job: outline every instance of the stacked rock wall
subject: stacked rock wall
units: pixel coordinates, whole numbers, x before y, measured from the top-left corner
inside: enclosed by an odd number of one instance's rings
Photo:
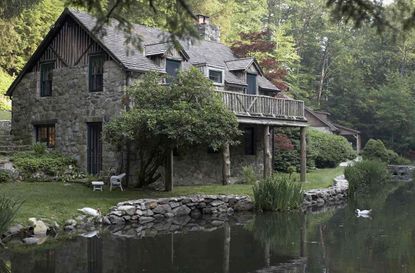
[[[168,218],[186,216],[197,218],[203,215],[232,214],[236,212],[253,210],[253,203],[250,197],[246,196],[226,195],[196,195],[198,196],[152,199],[142,199],[123,202],[117,204],[117,206],[113,207],[108,215],[104,217],[103,222],[107,224],[139,223],[144,224],[158,220],[159,221]]]

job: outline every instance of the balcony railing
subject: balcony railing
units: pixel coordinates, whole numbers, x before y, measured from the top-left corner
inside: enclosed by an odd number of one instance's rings
[[[271,96],[255,95],[251,95],[234,92],[224,91],[216,91],[221,95],[226,106],[238,116],[266,117],[270,117],[282,119],[287,119],[304,120],[304,101],[269,97]]]

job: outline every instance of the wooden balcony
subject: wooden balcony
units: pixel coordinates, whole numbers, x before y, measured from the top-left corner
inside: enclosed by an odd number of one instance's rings
[[[304,102],[299,100],[286,99],[260,95],[250,95],[236,92],[224,91],[216,91],[219,93],[228,109],[235,113],[241,123],[247,123],[277,125],[305,126],[306,121],[304,113]]]

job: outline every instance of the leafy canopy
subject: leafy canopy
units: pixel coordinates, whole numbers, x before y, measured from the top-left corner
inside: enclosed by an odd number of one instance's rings
[[[231,145],[236,143],[236,138],[240,133],[236,116],[226,108],[221,99],[215,92],[212,83],[196,67],[178,74],[177,78],[173,80],[171,84],[161,84],[163,78],[155,72],[147,73],[133,85],[129,87],[127,92],[130,100],[130,109],[108,123],[104,129],[104,136],[110,143],[120,146],[127,142],[138,143],[137,152],[141,163],[139,173],[139,186],[145,186],[157,180],[160,176],[157,169],[163,164],[164,160],[171,149],[178,148],[182,151],[191,146],[198,145],[205,145],[217,150],[227,143]]]
[[[153,72],[145,74],[142,79],[130,87],[128,91],[133,107],[127,112],[110,122],[106,127],[106,137],[113,143],[119,143],[126,139],[134,140],[143,135],[148,136],[148,139],[160,138],[172,147],[181,147],[202,144],[210,145],[214,149],[218,149],[226,143],[234,144],[236,136],[240,134],[237,120],[234,114],[226,109],[219,96],[215,92],[211,82],[198,69],[193,68],[179,74],[178,78],[170,85],[160,84],[162,77]]]

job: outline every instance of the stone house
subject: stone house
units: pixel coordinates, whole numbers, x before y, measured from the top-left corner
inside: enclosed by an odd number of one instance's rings
[[[95,174],[112,169],[128,172],[128,185],[136,184],[134,172],[137,162],[134,154],[130,151],[118,152],[101,138],[102,129],[106,122],[126,110],[122,102],[126,89],[139,75],[148,71],[156,71],[174,76],[179,69],[185,69],[192,66],[199,68],[213,82],[227,107],[234,112],[244,133],[238,146],[225,148],[223,152],[215,153],[208,151],[208,147],[195,147],[194,151],[174,157],[174,184],[217,183],[223,181],[227,182],[238,177],[243,166],[252,165],[260,173],[271,174],[270,129],[276,126],[293,126],[302,128],[303,160],[305,165],[305,129],[307,125],[304,113],[304,102],[271,97],[280,91],[263,74],[261,68],[254,58],[237,58],[227,46],[219,42],[219,29],[209,23],[209,17],[198,15],[197,25],[202,37],[201,41],[182,41],[180,50],[173,49],[163,38],[163,31],[135,24],[132,31],[142,38],[143,51],[139,51],[130,45],[126,45],[124,33],[117,29],[114,24],[105,27],[106,36],[95,35],[92,31],[97,20],[89,14],[66,8],[6,93],[12,100],[12,133],[14,140],[20,143],[30,145],[36,142],[42,142],[66,154],[76,158],[80,167],[91,174]],[[305,179],[305,167],[301,176]]]

